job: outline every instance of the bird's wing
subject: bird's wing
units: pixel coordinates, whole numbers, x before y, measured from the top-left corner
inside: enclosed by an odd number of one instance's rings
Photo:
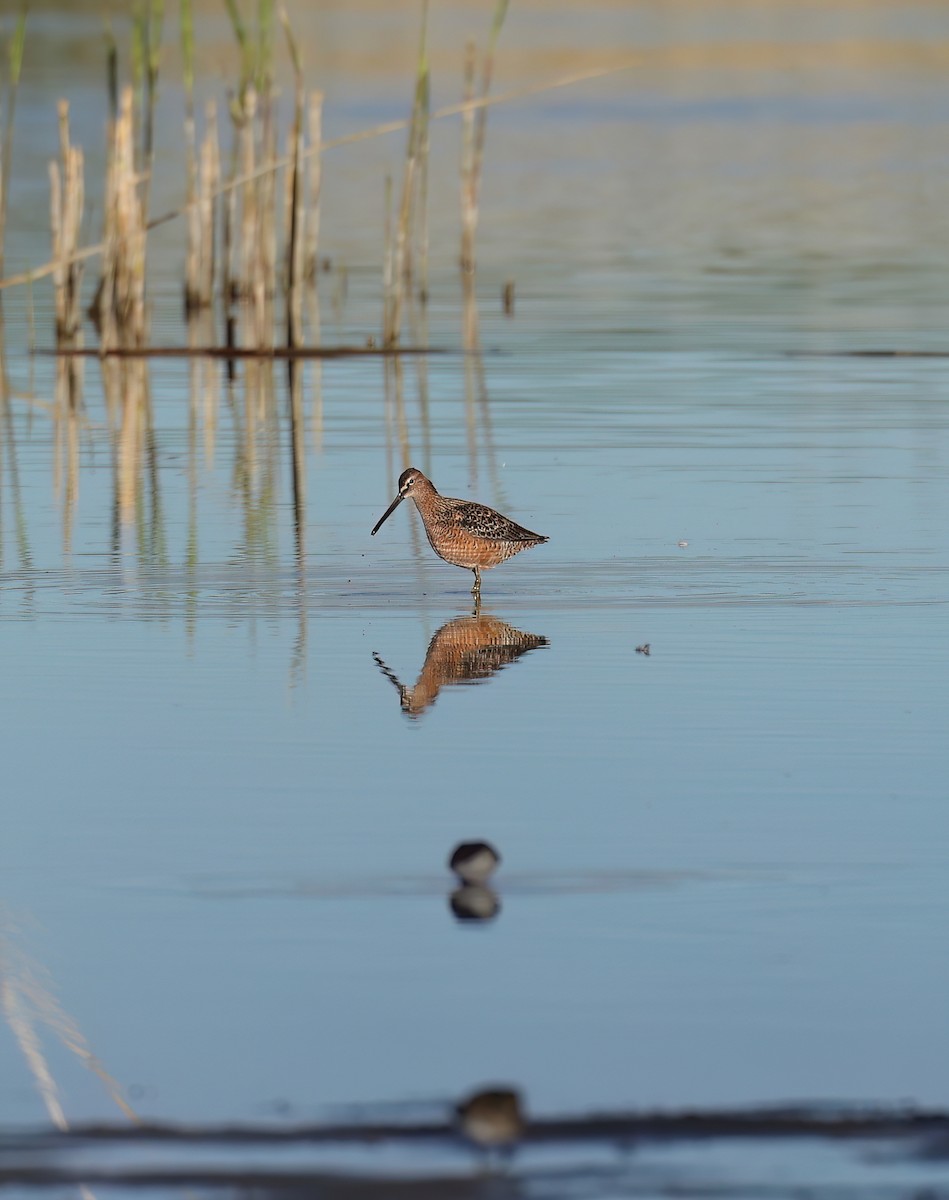
[[[452,520],[468,532],[485,538],[503,541],[547,541],[546,537],[535,533],[517,524],[489,507],[473,501],[456,501],[452,511]]]

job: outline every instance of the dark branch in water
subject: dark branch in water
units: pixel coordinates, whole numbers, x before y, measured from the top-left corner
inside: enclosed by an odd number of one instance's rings
[[[444,353],[441,349],[424,346],[299,346],[295,347],[277,346],[262,348],[227,346],[186,347],[119,346],[102,349],[83,347],[65,347],[53,349],[37,350],[36,354],[63,357],[128,358],[189,358],[204,357],[230,360],[237,359],[263,360],[280,359],[328,359],[365,356],[378,357],[425,355]]]
[[[949,1112],[938,1110],[825,1105],[805,1107],[603,1113],[529,1121],[521,1140],[526,1144],[610,1141],[670,1142],[725,1138],[768,1139],[818,1138],[842,1141],[923,1136],[936,1139],[931,1146],[949,1156]],[[455,1125],[450,1122],[361,1122],[334,1125],[183,1125],[147,1121],[136,1125],[76,1124],[67,1130],[4,1135],[3,1147],[6,1152],[64,1149],[82,1143],[180,1142],[189,1144],[358,1143],[431,1140],[454,1135]]]

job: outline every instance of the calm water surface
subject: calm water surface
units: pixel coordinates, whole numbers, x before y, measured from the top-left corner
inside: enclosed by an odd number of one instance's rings
[[[230,386],[219,366],[158,361],[149,367],[153,431],[133,453],[109,417],[97,362],[82,367],[82,406],[71,417],[53,359],[30,356],[26,295],[5,295],[9,405],[4,418],[0,516],[4,830],[0,843],[4,1029],[0,1042],[0,1124],[15,1129],[48,1122],[52,1089],[68,1121],[123,1119],[86,1049],[139,1116],[185,1122],[312,1121],[412,1102],[440,1111],[477,1084],[504,1080],[523,1088],[533,1114],[823,1100],[949,1106],[946,1070],[949,650],[949,411],[944,360],[839,356],[850,349],[944,350],[949,305],[945,79],[896,67],[803,85],[792,73],[684,73],[562,93],[492,114],[479,283],[482,355],[463,355],[454,256],[456,129],[444,130],[433,186],[448,198],[436,223],[431,341],[445,353],[393,370],[367,359],[306,367],[305,530],[295,536],[285,369],[244,369]],[[485,576],[482,625],[471,623],[470,576],[435,560],[408,505],[369,539],[408,463],[427,469],[444,493],[490,502],[551,540]],[[323,281],[324,340],[362,340],[378,327],[378,232],[383,174],[397,144],[333,158],[323,247],[351,270],[345,301],[332,274]],[[11,271],[47,256],[37,205],[56,95],[78,96],[77,140],[99,144],[98,70],[92,53],[51,83],[35,60],[25,77],[22,128],[42,131],[18,151],[8,239]],[[457,840],[486,837],[501,849],[498,917],[480,928],[453,918],[445,859]],[[157,259],[152,288],[157,340],[180,345],[176,260]],[[498,291],[508,274],[519,281],[516,318],[500,317]],[[405,78],[376,81],[383,107],[402,111]],[[340,127],[371,121],[341,83]],[[36,287],[36,341],[49,344],[49,295]],[[79,40],[99,37],[94,13],[76,22]],[[468,667],[444,647],[469,636]],[[343,194],[373,219],[346,221]],[[899,5],[871,8],[899,24]]]

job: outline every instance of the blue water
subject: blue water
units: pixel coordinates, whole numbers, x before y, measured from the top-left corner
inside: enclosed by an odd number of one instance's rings
[[[947,749],[949,420],[943,359],[850,357],[840,350],[943,350],[946,312],[945,168],[930,157],[933,117],[881,113],[904,93],[882,81],[877,106],[801,94],[799,107],[745,111],[726,96],[688,100],[649,179],[628,173],[657,134],[644,82],[629,157],[601,159],[586,198],[518,194],[525,130],[548,155],[531,168],[549,183],[581,165],[538,117],[492,115],[479,357],[462,354],[453,244],[437,250],[426,393],[420,399],[417,361],[403,361],[401,387],[374,358],[331,362],[304,371],[306,530],[295,538],[285,369],[243,372],[230,389],[218,365],[193,378],[187,361],[150,364],[153,441],[129,461],[107,412],[98,363],[84,364],[81,413],[68,419],[50,357],[30,357],[25,293],[5,297],[10,398],[0,477],[3,819],[0,864],[5,1029],[0,1036],[0,1123],[13,1128],[51,1119],[21,1018],[35,1031],[67,1121],[123,1118],[77,1048],[88,1047],[138,1115],[187,1122],[319,1119],[352,1107],[419,1101],[445,1105],[486,1080],[521,1086],[535,1114],[825,1100],[946,1106]],[[445,678],[435,701],[411,718],[375,658],[411,687],[440,628],[471,611],[470,576],[434,559],[407,504],[371,539],[404,466],[425,468],[443,492],[491,503],[551,541],[484,575],[484,612],[548,641],[476,682]],[[345,306],[334,312],[334,275],[322,282],[325,340],[361,340],[379,325],[376,237],[335,219],[331,193],[323,243],[352,267]],[[453,919],[446,859],[456,841],[487,837],[501,850],[498,917],[478,928]],[[180,343],[174,261],[160,260],[153,287],[157,341]],[[631,141],[625,114],[577,104],[572,118],[606,149]],[[44,255],[30,198],[43,162],[20,148],[25,182],[10,202],[37,260]],[[753,178],[745,171],[766,133],[789,152]],[[346,150],[333,160],[339,194],[371,168]],[[863,173],[882,144],[909,157],[899,171]],[[49,296],[37,286],[36,341],[49,344]],[[655,219],[648,243],[625,206],[632,193]],[[499,315],[500,284],[518,278],[516,317]],[[50,120],[34,74],[24,121]],[[823,155],[793,158],[816,123]],[[890,223],[916,196],[919,220]],[[123,461],[135,484],[121,501]],[[690,162],[694,196],[680,192]]]

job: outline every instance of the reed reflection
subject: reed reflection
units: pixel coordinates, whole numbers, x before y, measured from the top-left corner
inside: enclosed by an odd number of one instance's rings
[[[396,492],[395,481],[412,459],[412,445],[409,434],[409,426],[405,403],[404,370],[402,360],[396,356],[383,361],[386,446],[390,491]],[[423,577],[424,544],[417,521],[411,520],[410,527],[412,557],[420,589]],[[423,443],[429,444],[427,399],[423,402],[420,392],[420,412],[422,420]],[[396,441],[398,446],[398,460],[394,454]]]
[[[479,488],[480,440],[489,476],[493,506],[503,510],[507,503],[497,467],[497,452],[494,439],[491,410],[481,345],[478,308],[473,278],[464,275],[462,312],[464,359],[465,414],[470,483],[473,491]]]
[[[382,672],[398,691],[402,712],[414,720],[434,703],[443,687],[455,684],[484,682],[527,652],[549,644],[547,637],[521,631],[497,617],[481,613],[477,607],[473,615],[457,617],[443,625],[431,639],[421,671],[413,687],[404,686],[377,652],[372,655]]]
[[[166,538],[160,487],[158,456],[151,398],[148,361],[130,358],[126,359],[103,359],[102,364],[102,379],[113,444],[113,497],[112,552],[116,558],[122,553],[124,530],[133,530],[138,557],[144,565],[164,567],[168,561]]]
[[[292,498],[294,521],[294,557],[296,572],[296,590],[297,630],[290,667],[291,687],[302,678],[306,660],[307,638],[306,541],[306,476],[305,429],[303,391],[303,368],[291,358],[288,362],[288,389],[289,395]]]
[[[6,542],[6,513],[5,494],[9,494],[12,503],[17,565],[22,569],[32,567],[32,559],[20,486],[15,425],[10,403],[11,395],[4,345],[3,313],[0,308],[0,568],[6,568],[5,546]]]
[[[258,562],[273,566],[278,563],[278,540],[276,505],[280,472],[278,459],[279,437],[279,418],[275,398],[273,362],[248,360],[243,364],[243,406],[234,404],[232,409],[237,435],[233,478],[234,492],[239,499],[244,525],[240,556],[247,562]]]
[[[56,360],[54,418],[54,489],[62,504],[63,552],[69,554],[71,550],[75,509],[79,486],[79,458],[82,405],[82,381],[84,365],[82,358],[61,357]]]
[[[61,1004],[48,969],[30,955],[21,943],[24,914],[14,914],[0,902],[0,1018],[6,1024],[53,1127],[63,1133],[70,1129],[71,1121],[66,1112],[67,1094],[56,1075],[65,1060],[59,1050],[49,1055],[46,1043],[53,1039],[100,1083],[109,1099],[129,1122],[137,1124],[141,1119],[124,1097],[122,1085],[108,1071],[93,1049],[76,1019]],[[82,1200],[95,1200],[96,1193],[80,1183],[78,1192]]]

